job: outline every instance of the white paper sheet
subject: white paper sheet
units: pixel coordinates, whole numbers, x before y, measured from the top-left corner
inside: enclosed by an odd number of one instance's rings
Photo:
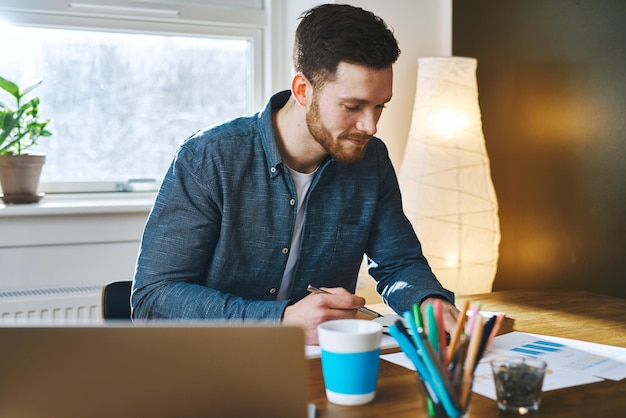
[[[544,379],[543,390],[547,391],[602,381],[603,379],[620,380],[626,378],[626,348],[615,347],[562,338],[517,332],[512,332],[495,338],[476,369],[473,388],[474,392],[492,399],[496,399],[495,390],[489,362],[493,358],[500,356],[523,355],[543,358],[548,364],[548,370]],[[404,353],[400,353],[381,355],[383,359],[410,369],[415,369]]]
[[[525,355],[544,359],[548,364],[549,368],[571,372],[578,372],[605,379],[620,380],[626,378],[626,348],[616,347],[563,338],[517,332],[512,332],[495,338],[481,362],[486,362],[497,355]],[[551,345],[543,345],[542,342],[546,342]]]

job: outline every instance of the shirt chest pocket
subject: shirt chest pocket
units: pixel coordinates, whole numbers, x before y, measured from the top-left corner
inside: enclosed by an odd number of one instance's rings
[[[367,239],[367,228],[363,226],[351,224],[340,224],[337,228],[336,235],[334,240],[331,261],[332,266],[336,271],[349,270],[353,270],[355,265],[360,266],[365,250]]]

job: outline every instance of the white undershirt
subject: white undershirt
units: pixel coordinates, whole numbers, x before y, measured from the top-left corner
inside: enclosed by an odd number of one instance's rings
[[[277,300],[284,300],[289,296],[293,280],[294,272],[299,256],[301,240],[301,234],[304,218],[304,204],[305,198],[314,176],[315,172],[307,174],[298,172],[288,167],[287,167],[295,184],[297,193],[297,212],[296,221],[291,243],[291,246],[285,271],[282,279],[280,288],[277,296]]]

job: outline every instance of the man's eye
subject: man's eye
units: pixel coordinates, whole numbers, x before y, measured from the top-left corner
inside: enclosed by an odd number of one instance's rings
[[[354,112],[359,110],[360,108],[360,106],[352,106],[344,105],[345,109],[350,112]]]

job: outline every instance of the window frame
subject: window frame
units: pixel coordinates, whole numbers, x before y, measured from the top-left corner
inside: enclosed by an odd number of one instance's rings
[[[250,41],[253,64],[248,88],[252,95],[252,102],[248,106],[249,113],[261,108],[269,95],[271,87],[271,60],[266,57],[271,49],[270,19],[270,0],[262,0],[263,8],[245,7],[246,0],[241,0],[231,7],[219,7],[214,4],[228,1],[206,1],[214,5],[189,4],[182,0],[147,1],[141,0],[128,1],[112,0],[4,0],[0,6],[0,18],[13,25],[47,28],[72,29],[167,35],[192,35],[243,39]],[[74,182],[41,182],[40,191],[48,193],[119,192],[138,192],[153,191],[157,189],[161,179],[150,182],[135,183],[135,188],[130,179],[120,179],[119,182],[78,181]]]

